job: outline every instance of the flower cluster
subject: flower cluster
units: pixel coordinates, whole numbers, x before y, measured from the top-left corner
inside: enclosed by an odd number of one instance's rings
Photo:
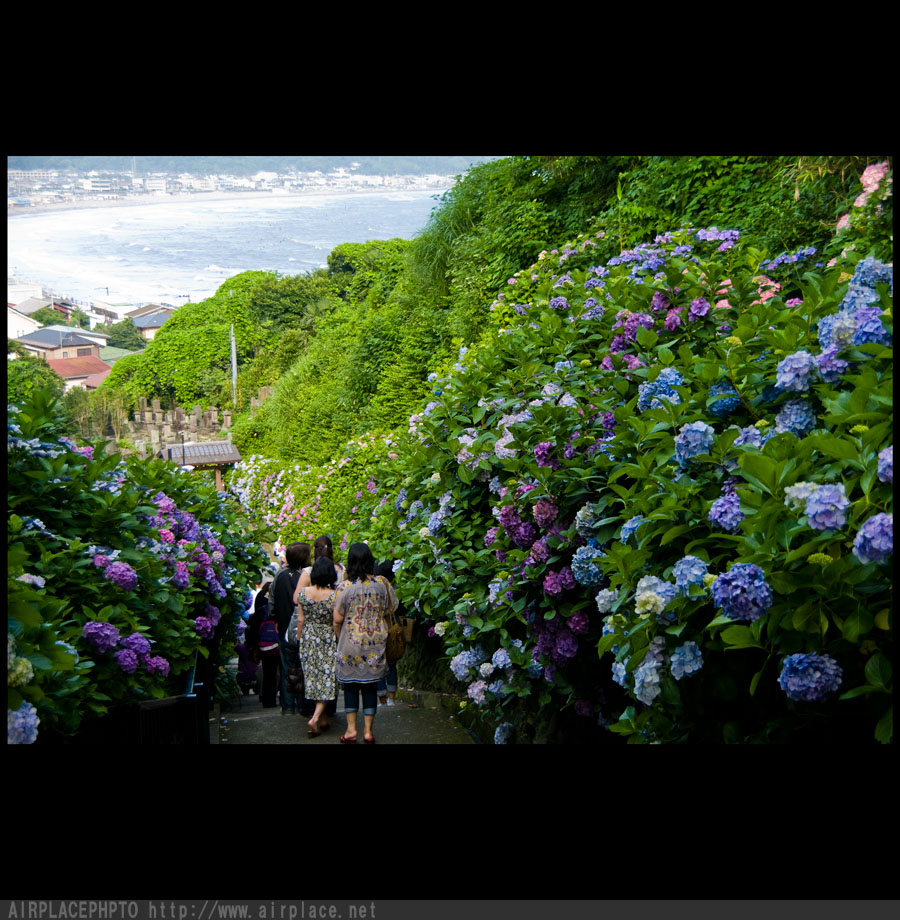
[[[784,358],[777,366],[777,386],[783,390],[797,392],[806,392],[810,386],[818,367],[815,357],[805,350],[800,350]]]
[[[122,637],[118,628],[108,622],[92,621],[85,624],[82,630],[82,636],[93,652],[97,654],[103,654],[117,648],[114,657],[122,671],[132,675],[142,664],[149,674],[165,677],[169,672],[169,662],[161,656],[151,656],[151,642],[139,632]]]
[[[880,451],[878,458],[877,476],[879,480],[886,483],[892,483],[892,444]]]
[[[764,573],[757,565],[745,563],[735,563],[728,572],[717,577],[712,586],[712,595],[714,603],[722,610],[725,616],[731,619],[754,621],[769,609],[773,601],[772,590],[766,582]]]
[[[661,691],[660,677],[666,660],[665,638],[658,636],[653,639],[642,662],[634,672],[634,691],[636,698],[646,705],[651,705]]]
[[[665,367],[659,374],[655,380],[640,384],[638,388],[638,410],[642,412],[649,408],[657,409],[661,407],[660,399],[665,399],[671,403],[678,404],[682,401],[674,386],[682,385],[684,381],[680,372],[673,368]]]
[[[791,433],[801,438],[810,432],[816,425],[816,416],[809,403],[801,399],[795,399],[787,402],[776,416],[775,430],[779,433]]]
[[[559,571],[551,570],[546,574],[543,583],[543,589],[546,594],[555,597],[561,595],[564,591],[576,588],[576,581],[571,568],[568,566],[563,566]]]
[[[740,507],[740,500],[735,490],[728,490],[711,505],[708,517],[710,523],[727,533],[735,534],[741,532],[740,523],[745,519]]]
[[[830,656],[826,655],[796,653],[786,656],[778,681],[781,687],[790,699],[803,702],[815,702],[827,700],[835,694],[840,687],[843,674],[842,670]]]
[[[867,519],[856,534],[853,545],[853,552],[863,565],[871,562],[880,563],[886,561],[892,554],[892,513],[879,513]]]
[[[694,555],[686,555],[675,564],[673,571],[676,581],[676,586],[681,594],[688,595],[691,585],[704,586],[704,577],[708,571],[708,563]]]
[[[822,485],[811,493],[805,503],[805,510],[810,528],[821,531],[842,529],[846,522],[846,512],[850,504],[846,494],[844,485],[840,483],[835,485],[830,484]]]
[[[701,669],[703,665],[702,653],[695,642],[689,641],[675,649],[670,656],[670,669],[675,680],[680,680],[684,677],[694,673]]]
[[[643,576],[638,582],[636,589],[635,602],[635,611],[638,616],[647,616],[651,614],[661,617],[670,601],[677,597],[678,587],[655,576]]]
[[[601,581],[603,576],[600,567],[593,561],[597,557],[605,555],[598,550],[589,546],[579,547],[574,556],[571,563],[571,571],[578,584],[589,587],[597,584]]]
[[[705,422],[696,422],[683,425],[675,439],[676,457],[679,464],[683,468],[687,466],[687,461],[696,456],[708,453],[715,439],[715,430]]]

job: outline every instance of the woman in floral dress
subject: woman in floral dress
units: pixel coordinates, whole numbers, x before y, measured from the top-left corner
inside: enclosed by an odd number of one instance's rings
[[[372,575],[375,565],[371,551],[365,543],[355,543],[350,546],[347,558],[347,579],[338,589],[334,604],[334,630],[337,635],[336,678],[344,684],[345,711],[347,719],[347,732],[340,739],[342,743],[357,743],[357,716],[361,692],[364,720],[364,742],[371,744],[375,741],[372,731],[377,704],[377,685],[386,668],[385,654],[388,631],[385,616],[397,608],[398,601],[392,585],[384,577]]]
[[[328,728],[330,723],[324,713],[327,703],[336,699],[335,661],[336,641],[333,625],[333,612],[336,590],[336,573],[333,563],[325,556],[316,561],[310,574],[310,584],[306,587],[300,587],[295,595],[297,602],[297,635],[299,646],[299,654],[305,682],[304,696],[309,700],[315,700],[315,711],[309,722],[308,737],[316,737]]]

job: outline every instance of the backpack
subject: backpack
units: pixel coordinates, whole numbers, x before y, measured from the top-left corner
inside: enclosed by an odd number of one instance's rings
[[[259,650],[262,655],[272,656],[280,654],[279,637],[279,632],[277,622],[273,619],[269,618],[262,621],[260,627],[258,645]]]

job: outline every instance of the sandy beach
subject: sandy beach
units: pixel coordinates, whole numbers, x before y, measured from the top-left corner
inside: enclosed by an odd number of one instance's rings
[[[310,188],[287,192],[277,192],[256,190],[241,192],[187,192],[163,195],[143,194],[114,199],[89,198],[37,203],[30,205],[13,205],[8,201],[8,217],[20,214],[31,214],[60,211],[176,203],[182,201],[195,203],[199,201],[217,201],[261,199],[282,200],[295,197],[313,198],[391,195],[399,195],[411,193],[428,193],[441,196],[448,188],[334,188]]]

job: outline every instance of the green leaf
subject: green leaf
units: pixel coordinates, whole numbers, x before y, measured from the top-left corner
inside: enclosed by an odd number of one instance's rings
[[[841,629],[844,637],[847,641],[855,643],[872,628],[874,621],[873,615],[863,608],[859,609],[847,616],[843,622]]]
[[[732,626],[722,631],[721,637],[729,648],[763,648],[753,635],[749,627],[743,626]]]
[[[892,740],[892,717],[893,707],[891,706],[885,715],[876,726],[875,735],[876,740],[883,744],[889,744]]]
[[[876,653],[866,662],[865,672],[867,681],[873,686],[880,689],[888,689],[892,674],[892,666],[890,660],[881,653]]]

